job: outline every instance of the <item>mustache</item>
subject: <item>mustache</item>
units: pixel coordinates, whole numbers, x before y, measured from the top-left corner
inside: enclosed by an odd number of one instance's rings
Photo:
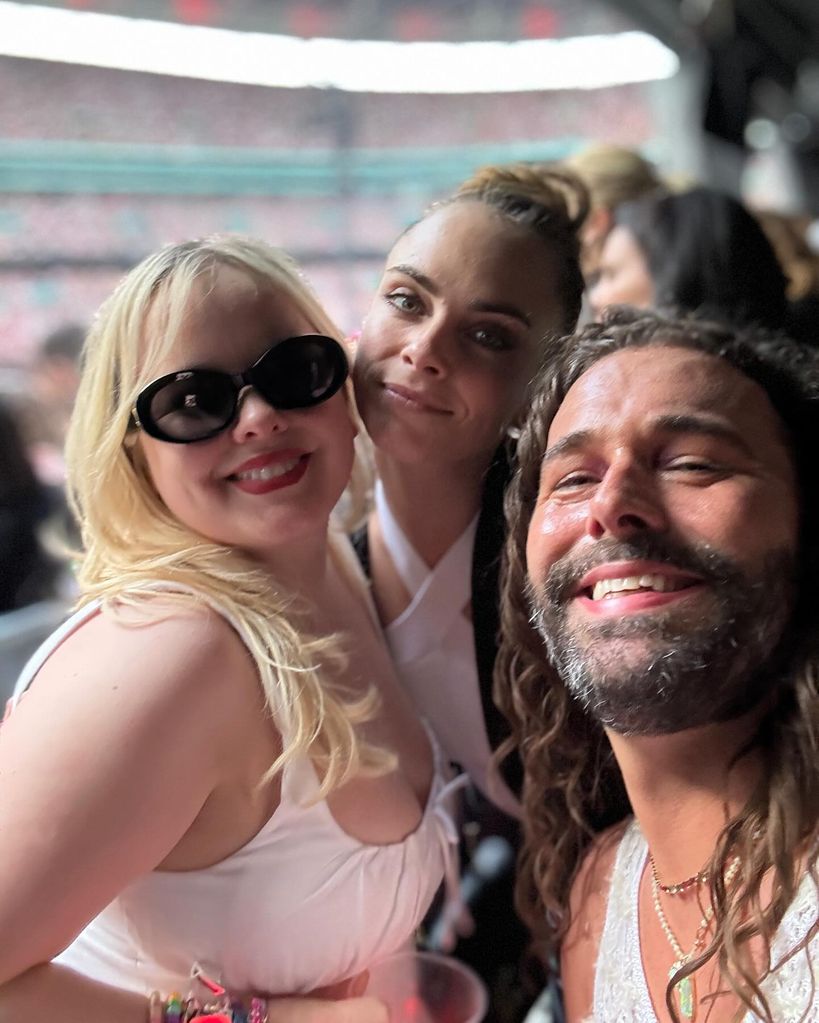
[[[561,606],[574,595],[583,576],[600,565],[618,561],[645,560],[664,564],[717,585],[728,583],[736,577],[738,570],[733,560],[719,553],[707,543],[693,544],[683,543],[662,534],[646,531],[624,541],[612,539],[598,541],[592,550],[582,554],[564,556],[552,566],[538,596],[544,602],[556,608]]]

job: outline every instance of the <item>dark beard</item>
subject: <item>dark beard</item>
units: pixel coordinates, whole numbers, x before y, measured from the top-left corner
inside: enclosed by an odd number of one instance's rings
[[[791,551],[771,551],[756,574],[749,574],[707,545],[684,546],[653,534],[643,534],[628,542],[600,541],[585,558],[564,557],[553,566],[542,589],[528,592],[533,622],[544,639],[548,656],[566,687],[603,726],[623,735],[661,735],[733,718],[757,705],[776,685],[779,673],[775,654],[791,617],[795,590],[795,560]],[[569,620],[570,601],[580,579],[597,564],[631,560],[645,560],[672,565],[701,579],[707,587],[696,608],[679,608],[674,604],[645,613],[573,624]],[[644,641],[638,654],[629,649],[629,645],[642,637]]]

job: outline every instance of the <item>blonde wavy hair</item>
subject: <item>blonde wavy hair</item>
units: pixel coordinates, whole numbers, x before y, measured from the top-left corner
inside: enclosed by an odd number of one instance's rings
[[[149,616],[156,614],[156,585],[163,587],[163,603],[201,603],[217,610],[241,628],[257,668],[269,710],[282,730],[284,746],[268,774],[276,773],[294,756],[308,752],[323,772],[320,798],[358,772],[379,772],[391,766],[391,756],[360,741],[355,725],[371,716],[377,702],[374,693],[354,701],[328,689],[326,672],[344,662],[343,641],[336,635],[308,635],[297,625],[299,598],[276,588],[275,581],[246,554],[213,542],[194,532],[170,513],[151,482],[132,419],[135,397],[152,378],[159,361],[173,349],[195,291],[212,284],[221,266],[235,268],[261,288],[287,295],[316,332],[343,340],[289,256],[263,242],[240,236],[214,236],[165,247],[132,269],[100,309],[85,341],[81,380],[66,445],[69,499],[80,526],[84,551],[79,557],[80,605],[97,598],[110,606],[137,608]],[[352,519],[364,508],[365,471],[357,464],[348,492]],[[350,385],[346,390],[351,413],[357,419]],[[158,316],[161,329],[152,329]]]
[[[814,605],[819,569],[819,541],[815,527],[819,510],[819,479],[815,467],[815,438],[819,432],[819,355],[780,336],[619,309],[608,318],[556,343],[536,389],[536,395],[518,445],[518,470],[506,494],[507,538],[501,588],[501,643],[495,669],[495,697],[511,722],[512,734],[497,756],[518,747],[524,767],[523,805],[524,838],[517,892],[518,908],[532,928],[544,959],[555,953],[569,926],[569,891],[594,834],[630,812],[620,771],[602,727],[571,697],[549,661],[530,618],[525,554],[528,529],[538,493],[540,469],[552,421],[572,384],[599,359],[628,347],[667,346],[687,348],[720,357],[760,385],[782,421],[796,466],[802,512],[797,603],[781,655],[785,659],[777,701],[760,726],[752,744],[762,758],[761,780],[746,805],[722,830],[707,870],[713,880],[714,932],[708,945],[670,979],[665,997],[672,1020],[680,1020],[671,994],[682,978],[713,959],[742,1004],[738,1021],[750,1010],[767,1023],[774,1023],[750,945],[761,937],[765,953],[799,885],[802,855],[808,854],[807,870],[819,891],[815,854],[819,831],[819,622]],[[732,886],[724,884],[725,869],[739,855],[742,873]],[[819,929],[819,919],[786,958],[803,949]],[[770,882],[770,900],[763,896]]]
[[[607,143],[599,143],[588,147],[572,155],[565,160],[565,166],[580,177],[588,188],[593,206],[612,209],[624,202],[636,199],[662,188],[663,183],[654,165],[634,149]]]

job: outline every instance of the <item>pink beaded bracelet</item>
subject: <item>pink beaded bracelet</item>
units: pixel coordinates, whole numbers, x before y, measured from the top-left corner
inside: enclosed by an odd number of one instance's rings
[[[248,1023],[268,1023],[267,1002],[258,998],[251,999],[251,1006],[248,1018]]]
[[[164,1000],[157,990],[151,993],[148,1004],[148,1023],[229,1023],[269,1023],[268,1007],[266,999],[252,997],[249,1011],[245,1011],[239,1000],[232,1001],[223,985],[209,977],[197,963],[191,969],[191,981],[200,984],[213,996],[212,1000],[203,1004],[191,993],[186,1000],[177,993],[173,993]]]

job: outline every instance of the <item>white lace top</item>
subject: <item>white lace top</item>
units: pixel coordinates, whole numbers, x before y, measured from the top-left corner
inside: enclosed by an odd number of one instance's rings
[[[604,928],[600,942],[595,976],[593,1017],[586,1023],[658,1023],[651,1001],[642,965],[638,915],[638,892],[647,857],[647,846],[636,822],[632,821],[626,830],[618,850],[611,880]],[[785,955],[803,939],[819,915],[819,892],[808,874],[802,882],[774,937],[771,948],[771,961],[775,969],[761,985],[776,1023],[816,1023],[819,1019],[819,934],[813,937],[807,947],[777,968]],[[753,1023],[760,1018],[750,1011],[744,1018],[744,1023]]]

